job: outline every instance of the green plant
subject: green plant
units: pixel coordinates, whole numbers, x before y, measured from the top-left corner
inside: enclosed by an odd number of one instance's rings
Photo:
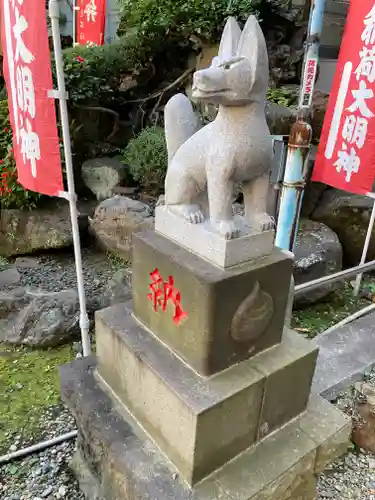
[[[235,16],[241,21],[245,20],[250,14],[258,14],[260,5],[268,0],[144,0],[121,0],[123,15],[120,27],[121,33],[130,28],[136,28],[141,36],[150,39],[162,39],[166,36],[173,36],[187,39],[194,34],[204,39],[213,41],[219,37],[223,24],[228,16]]]
[[[267,95],[267,100],[276,104],[288,107],[293,105],[296,101],[296,96],[290,91],[283,87],[278,88],[269,88]]]
[[[63,50],[66,83],[69,94],[71,105],[108,105],[119,99],[121,83],[124,77],[130,77],[136,79],[140,72],[149,62],[150,48],[144,44],[135,32],[130,32],[112,44],[91,47],[79,46]]]
[[[13,152],[13,136],[9,119],[8,101],[0,101],[0,204],[2,208],[33,209],[42,196],[38,193],[26,190],[18,183],[17,176],[16,164]]]
[[[139,183],[141,187],[155,194],[159,193],[163,190],[165,177],[167,169],[167,151],[165,137],[163,128],[157,126],[154,126],[143,129],[138,136],[130,140],[123,154],[123,159],[124,163],[128,164],[131,173],[135,181]]]

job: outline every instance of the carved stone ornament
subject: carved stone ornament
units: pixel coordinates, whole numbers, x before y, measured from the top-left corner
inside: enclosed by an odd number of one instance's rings
[[[248,342],[252,340],[254,341],[262,335],[262,334],[269,325],[274,313],[274,306],[272,297],[261,289],[259,282],[256,282],[252,292],[246,297],[237,310],[233,318],[231,328],[231,335],[234,340],[238,342]]]
[[[266,213],[267,196],[272,155],[272,141],[265,115],[265,104],[269,73],[268,55],[264,36],[256,18],[251,15],[242,31],[234,18],[229,18],[223,33],[218,56],[214,58],[210,67],[196,72],[193,79],[193,100],[219,105],[219,111],[215,120],[202,128],[190,102],[185,95],[177,94],[167,103],[165,111],[165,127],[169,162],[165,188],[165,204],[168,210],[194,224],[200,224],[209,219],[212,232],[218,232],[226,239],[240,237],[240,230],[232,214],[232,198],[235,183],[243,183],[246,224],[258,232],[268,231],[274,227],[273,219]]]

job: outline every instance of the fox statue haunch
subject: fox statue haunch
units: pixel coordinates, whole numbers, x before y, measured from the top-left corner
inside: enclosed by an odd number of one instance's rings
[[[218,57],[214,58],[211,67],[194,73],[193,99],[219,105],[218,117],[211,123],[199,130],[199,122],[187,97],[181,94],[175,95],[167,104],[165,111],[165,124],[169,163],[165,188],[165,203],[169,210],[195,224],[202,223],[209,216],[213,228],[227,239],[236,238],[239,234],[232,213],[232,202],[234,183],[243,182],[246,222],[259,232],[273,229],[273,220],[266,212],[269,173],[272,156],[272,140],[265,116],[265,104],[269,73],[267,49],[263,34],[255,17],[251,15],[242,33],[235,19],[228,19],[222,38]]]

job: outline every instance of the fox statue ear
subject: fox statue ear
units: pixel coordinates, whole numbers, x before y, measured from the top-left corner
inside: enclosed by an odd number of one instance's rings
[[[241,30],[235,18],[231,17],[227,20],[221,39],[218,57],[213,60],[218,63],[231,60],[236,54],[238,46],[241,36]]]
[[[259,82],[259,86],[268,87],[269,73],[269,63],[266,42],[261,28],[255,16],[251,15],[249,18],[242,32],[237,51],[237,56],[247,58],[250,62],[253,74],[252,76],[254,84]]]

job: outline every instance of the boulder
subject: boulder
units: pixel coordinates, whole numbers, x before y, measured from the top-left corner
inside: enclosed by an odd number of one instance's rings
[[[345,266],[356,266],[360,261],[374,201],[364,196],[351,194],[336,189],[332,189],[325,192],[318,206],[314,211],[310,219],[321,222],[333,230],[338,236],[342,246]],[[370,242],[368,254],[368,260],[375,260],[375,229]]]
[[[294,271],[295,284],[298,285],[342,270],[342,250],[340,242],[336,234],[324,224],[305,219],[302,219],[297,237],[295,250]],[[304,294],[295,300],[294,306],[300,306],[314,303],[322,299],[340,285],[338,284],[332,284]]]
[[[79,334],[79,321],[80,311],[77,291],[73,289],[50,293],[38,290],[27,289],[19,287],[10,291],[0,291],[0,342],[19,345],[27,345],[33,347],[53,347],[69,341]]]
[[[324,119],[328,104],[329,94],[319,91],[315,91],[314,94],[312,104],[312,109],[311,124],[313,132],[313,142],[318,143],[321,135]]]
[[[103,249],[118,255],[125,260],[131,260],[132,238],[133,233],[154,228],[154,218],[152,217],[150,207],[144,203],[130,198],[119,195],[104,201],[96,208],[93,218],[90,218],[90,227],[99,244]]]
[[[359,382],[355,384],[355,396],[354,407],[352,412],[353,416],[353,425],[352,440],[358,447],[367,451],[373,454],[375,453],[375,389],[372,383],[365,382]]]
[[[0,290],[16,285],[21,281],[21,276],[17,269],[14,267],[10,267],[10,268],[0,271]]]
[[[73,243],[71,227],[69,207],[68,203],[57,203],[47,208],[27,211],[7,209],[1,211],[0,218],[0,255],[6,257],[25,254],[29,254],[37,251],[70,247]],[[88,214],[83,210],[80,214],[79,218],[80,228],[82,232],[86,231],[88,226]]]
[[[94,193],[98,200],[104,200],[112,196],[114,188],[120,184],[125,177],[126,171],[125,165],[118,160],[120,159],[103,157],[85,161],[82,166],[82,178],[86,186]]]
[[[297,115],[296,108],[283,106],[267,101],[265,109],[267,122],[270,129],[271,135],[289,135],[292,126],[296,120]]]
[[[108,282],[105,286],[101,296],[101,308],[106,308],[118,304],[123,303],[131,299],[132,295],[131,286],[132,288],[132,274],[130,268],[125,268],[117,271],[114,275]]]

